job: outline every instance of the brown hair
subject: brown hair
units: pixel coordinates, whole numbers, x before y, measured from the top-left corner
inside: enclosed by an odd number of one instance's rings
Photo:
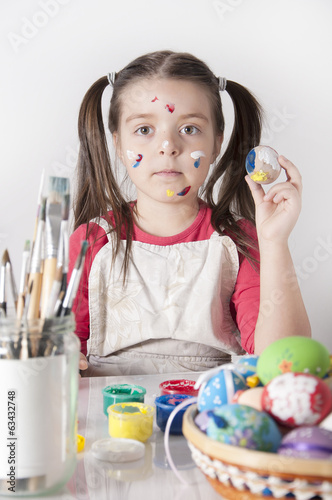
[[[80,109],[78,126],[79,130],[80,147],[78,163],[78,173],[77,194],[74,207],[75,229],[82,224],[87,224],[87,237],[89,233],[89,221],[94,218],[104,216],[110,225],[110,230],[116,233],[116,245],[113,252],[113,260],[120,250],[121,234],[126,234],[126,247],[123,268],[125,278],[129,263],[133,229],[133,216],[130,204],[123,196],[112,169],[103,122],[101,105],[103,92],[109,83],[106,76],[96,81],[86,93]],[[241,217],[255,223],[255,207],[249,188],[245,180],[245,159],[248,151],[260,143],[262,116],[262,109],[253,95],[244,87],[232,81],[227,81],[226,89],[232,100],[234,108],[234,126],[227,148],[208,179],[202,195],[212,210],[212,225],[219,234],[228,233],[236,242],[239,252],[252,261],[249,248],[254,248],[254,243],[242,228],[238,221]],[[128,85],[140,79],[155,77],[191,81],[204,87],[210,100],[216,136],[224,133],[224,119],[220,96],[218,79],[205,63],[188,53],[178,53],[170,51],[158,51],[141,56],[130,63],[115,76],[108,120],[108,126],[111,133],[118,131],[121,107],[121,95]],[[215,185],[221,179],[219,192],[215,194]],[[109,211],[113,211],[114,223],[112,222]]]

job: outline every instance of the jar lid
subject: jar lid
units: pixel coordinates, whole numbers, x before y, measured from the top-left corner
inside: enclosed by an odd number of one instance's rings
[[[143,443],[136,440],[123,438],[106,438],[94,442],[91,447],[91,451],[94,457],[100,460],[120,463],[134,461],[141,459],[145,454],[145,447]]]

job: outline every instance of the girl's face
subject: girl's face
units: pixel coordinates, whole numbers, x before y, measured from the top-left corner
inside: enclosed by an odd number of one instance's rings
[[[203,88],[193,82],[168,79],[144,79],[128,87],[121,96],[121,112],[119,129],[113,136],[117,152],[137,190],[137,202],[150,199],[165,203],[180,203],[184,201],[197,201],[198,191],[207,176],[210,165],[219,153],[223,136],[216,136],[214,129],[210,103]]]

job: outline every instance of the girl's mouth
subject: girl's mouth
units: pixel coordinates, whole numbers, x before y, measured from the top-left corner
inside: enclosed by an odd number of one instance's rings
[[[180,172],[173,170],[169,170],[165,169],[165,170],[158,172],[155,173],[155,175],[162,176],[171,177],[175,177],[183,174]]]

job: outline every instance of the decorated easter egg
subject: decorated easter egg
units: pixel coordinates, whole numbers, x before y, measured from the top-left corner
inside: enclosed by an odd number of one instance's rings
[[[262,399],[263,410],[269,413],[274,419],[283,424],[291,427],[295,426],[316,425],[326,417],[332,408],[332,396],[326,384],[319,378],[313,375],[305,373],[297,373],[289,372],[278,376],[273,379],[263,388]]]
[[[252,376],[250,375],[255,375],[257,370],[257,364],[259,357],[256,355],[245,355],[238,358],[235,363],[236,369],[245,377]]]
[[[226,404],[209,412],[209,420],[206,432],[208,436],[215,440],[228,444],[256,450],[271,452],[276,452],[280,445],[282,436],[275,422],[267,413],[259,411],[246,405],[236,404]]]
[[[234,395],[237,390],[246,388],[246,382],[244,377],[238,372],[233,369],[226,368],[228,369],[223,369],[209,379],[206,384],[201,386],[198,397],[198,410],[201,411],[212,409],[231,402]]]
[[[278,449],[278,453],[280,454],[297,458],[308,459],[328,459],[332,460],[332,432],[328,430],[313,426],[307,426],[294,429],[285,436],[283,437],[280,448]]]
[[[309,373],[317,376],[321,378],[328,372],[330,364],[330,358],[329,353],[323,344],[311,338],[300,336],[292,336],[279,339],[268,346],[259,357],[257,364],[257,374],[261,381],[264,385],[278,375],[288,372],[300,372]]]
[[[274,182],[278,177],[281,171],[281,167],[278,161],[278,154],[275,150],[268,146],[264,146],[260,145],[252,149],[248,154],[246,158],[246,170],[251,179],[260,184],[268,184]]]

